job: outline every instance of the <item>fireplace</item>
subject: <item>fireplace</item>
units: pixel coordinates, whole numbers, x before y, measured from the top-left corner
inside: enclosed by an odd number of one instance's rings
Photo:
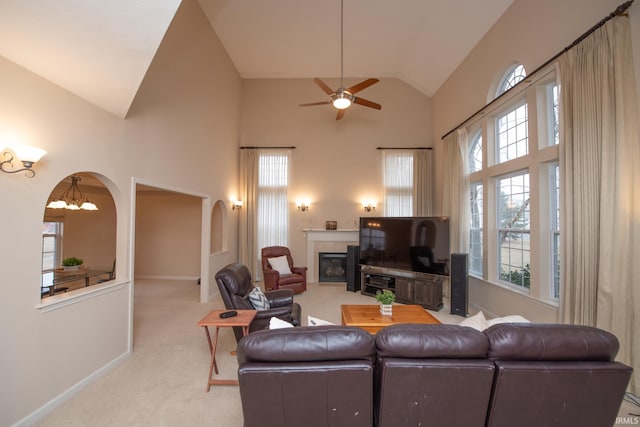
[[[318,261],[318,282],[346,282],[347,258],[347,253],[327,252],[319,252]]]

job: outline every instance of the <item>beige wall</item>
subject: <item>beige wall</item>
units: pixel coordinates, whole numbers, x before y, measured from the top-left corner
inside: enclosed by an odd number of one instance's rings
[[[170,278],[196,281],[200,276],[200,264],[202,199],[192,196],[167,192],[142,190],[137,192],[136,209],[135,278]]]
[[[378,146],[432,146],[433,132],[430,119],[432,111],[430,99],[397,79],[384,79],[360,93],[363,98],[382,104],[381,111],[356,105],[349,109],[342,120],[335,121],[335,109],[329,106],[299,107],[297,104],[325,100],[327,95],[309,79],[243,80],[241,144],[247,146],[297,146],[293,151],[290,192],[290,246],[297,266],[306,263],[306,241],[302,228],[324,228],[326,220],[337,220],[339,229],[354,228],[360,216],[365,216],[360,200],[365,198],[379,200],[378,213],[382,213],[381,162]],[[308,212],[298,212],[294,202],[299,198],[310,198],[311,206]],[[339,79],[324,79],[334,89],[339,86]],[[345,79],[345,86],[350,86],[363,79]]]
[[[433,97],[433,119],[436,165],[436,206],[441,206],[442,174],[444,166],[441,161],[442,147],[441,137],[487,103],[489,92],[495,87],[496,81],[511,63],[519,62],[525,65],[526,70],[532,71],[560,51],[611,12],[620,4],[620,0],[542,0],[538,1],[516,0]],[[518,313],[537,321],[554,322],[557,318],[557,307],[506,290],[496,285],[472,278],[470,282],[470,302],[486,312],[499,316]],[[640,32],[640,5],[634,4],[630,9],[634,41],[640,40],[637,36]],[[640,43],[635,43],[636,64],[640,64]],[[637,81],[639,74],[640,68],[636,68]]]
[[[37,174],[32,180],[20,175],[0,174],[2,241],[0,248],[3,296],[0,300],[0,379],[0,425],[31,422],[103,370],[111,367],[129,353],[131,292],[130,239],[133,181],[140,180],[163,187],[184,189],[186,193],[201,194],[213,201],[230,199],[237,191],[237,152],[241,80],[196,2],[183,2],[175,17],[149,70],[126,120],[122,120],[97,108],[5,59],[0,57],[0,134],[10,133],[22,137],[25,143],[46,149],[48,153],[35,167]],[[40,303],[41,227],[46,198],[61,179],[79,170],[97,174],[113,194],[117,215],[117,256],[119,276],[115,288],[49,311],[37,308]],[[225,252],[212,261],[212,267],[237,257],[236,238],[230,240]],[[237,224],[235,215],[224,215],[226,229],[235,235]]]

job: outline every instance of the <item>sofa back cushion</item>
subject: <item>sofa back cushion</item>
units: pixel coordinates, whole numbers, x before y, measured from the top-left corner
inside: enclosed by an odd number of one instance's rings
[[[487,426],[496,427],[517,425],[522,427],[535,426],[609,426],[614,424],[621,403],[632,371],[630,367],[612,361],[618,351],[618,342],[615,336],[605,331],[585,326],[554,324],[503,324],[493,326],[485,331],[489,341],[489,357],[495,361],[496,371],[487,421]]]
[[[487,412],[494,370],[494,364],[485,358],[488,345],[486,338],[482,333],[471,328],[454,325],[421,325],[404,324],[386,327],[377,333],[376,344],[378,355],[374,383],[375,397],[375,415],[378,427],[397,426],[400,420],[405,425],[457,426],[462,427],[483,426]]]
[[[215,277],[217,285],[226,308],[229,309],[254,309],[248,298],[249,292],[254,288],[250,271],[244,264],[238,263],[232,263],[217,272]]]
[[[239,364],[238,375],[245,427],[308,426],[371,426],[373,422],[373,367],[375,356],[375,347],[373,337],[361,329],[342,326],[320,326],[260,331],[250,334],[239,341],[237,355]]]

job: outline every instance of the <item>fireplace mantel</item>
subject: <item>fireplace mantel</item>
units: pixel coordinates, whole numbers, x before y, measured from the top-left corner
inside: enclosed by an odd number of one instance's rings
[[[344,243],[344,251],[346,252],[347,243],[358,244],[359,236],[359,230],[355,229],[339,229],[335,230],[315,229],[303,229],[306,235],[307,245],[307,255],[308,279],[314,282],[318,282],[317,265],[317,252],[315,247],[317,242]]]

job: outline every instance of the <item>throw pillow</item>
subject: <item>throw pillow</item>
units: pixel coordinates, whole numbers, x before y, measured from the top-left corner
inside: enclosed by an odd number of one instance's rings
[[[270,317],[269,329],[277,329],[295,327],[292,324],[276,317]]]
[[[487,321],[482,311],[478,311],[476,314],[463,320],[463,321],[458,324],[461,326],[465,326],[473,328],[479,331],[483,331],[485,329],[489,326]]]
[[[318,326],[331,325],[335,325],[334,323],[321,319],[310,316],[308,316],[308,323],[307,321],[308,326]]]
[[[253,307],[257,310],[265,310],[270,309],[270,304],[266,296],[263,292],[261,288],[256,287],[250,291],[248,297]]]
[[[292,270],[291,272],[286,255],[279,256],[281,257],[268,258],[268,261],[271,267],[282,275],[287,274],[292,274]]]
[[[494,326],[492,325],[503,323],[530,323],[530,321],[522,316],[518,315],[509,315],[507,316],[491,319],[487,321],[488,325],[487,327]]]

